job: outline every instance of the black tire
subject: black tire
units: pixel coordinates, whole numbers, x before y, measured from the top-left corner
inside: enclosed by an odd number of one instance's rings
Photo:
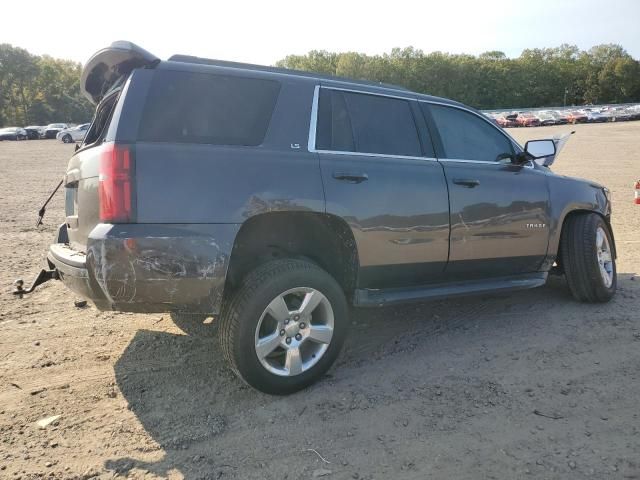
[[[209,317],[205,314],[197,314],[178,312],[171,312],[170,317],[179,329],[189,336],[206,337],[213,337],[217,335],[218,327],[218,323],[215,319],[211,322],[204,323]]]
[[[62,139],[63,143],[72,143],[73,140],[71,136],[67,134],[68,135],[63,136]]]
[[[614,249],[612,236],[608,225],[598,214],[592,213],[570,215],[564,222],[561,241],[562,264],[570,291],[576,300],[583,302],[594,303],[608,302],[614,296],[617,286],[617,280]],[[611,254],[612,284],[607,286],[599,268],[597,248],[597,234],[598,228],[602,228],[606,235]]]
[[[307,261],[295,259],[280,259],[263,264],[248,275],[223,308],[220,318],[220,332],[219,337],[222,351],[234,372],[245,382],[252,387],[265,393],[280,395],[290,394],[306,387],[317,381],[331,366],[339,355],[348,331],[348,308],[346,299],[341,287],[329,274],[316,265]],[[271,372],[261,364],[256,351],[255,340],[256,330],[261,317],[272,300],[285,292],[300,287],[311,288],[322,293],[330,305],[333,312],[333,334],[326,350],[313,366],[299,374],[290,376],[281,376]]]

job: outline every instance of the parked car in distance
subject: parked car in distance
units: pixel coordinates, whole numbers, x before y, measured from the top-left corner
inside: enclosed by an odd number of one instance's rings
[[[592,110],[594,111],[590,111],[586,112],[587,119],[587,123],[599,123],[606,122],[608,121],[608,117],[599,112]]]
[[[39,126],[27,126],[23,128],[26,130],[29,139],[38,139],[42,137],[43,129],[45,127]]]
[[[17,127],[8,127],[0,129],[0,140],[27,140],[28,138],[27,132],[23,128]]]
[[[499,115],[496,119],[496,121],[500,127],[505,128],[517,127],[519,125],[516,119],[517,118],[517,114],[504,113]]]
[[[516,120],[519,126],[524,127],[531,127],[540,125],[540,120],[532,113],[522,113],[518,114]]]
[[[165,62],[130,42],[116,42],[89,58],[80,78],[81,90],[97,106],[95,117],[80,148],[71,156],[64,179],[66,215],[48,252],[49,271],[42,270],[39,281],[55,278],[102,310],[137,312],[168,312],[185,326],[216,314],[221,351],[235,373],[252,387],[271,394],[289,394],[322,378],[338,356],[349,329],[349,306],[373,307],[461,295],[511,291],[544,285],[551,270],[564,275],[575,300],[586,302],[609,302],[616,290],[616,253],[612,228],[609,189],[594,182],[554,174],[551,168],[559,143],[552,139],[527,141],[524,148],[478,111],[455,101],[411,92],[394,86],[276,68],[175,55]]]
[[[631,120],[632,116],[631,112],[626,109],[627,108],[621,107],[616,107],[607,111],[610,116],[611,121],[626,121]]]
[[[639,120],[640,118],[640,105],[635,105],[633,106],[627,107],[627,109],[626,109],[630,116],[629,120]]]
[[[69,128],[66,123],[54,123],[47,125],[44,129],[44,133],[43,137],[47,139],[51,139],[56,138],[56,135],[62,130]]]
[[[80,125],[62,130],[56,134],[56,138],[61,141],[65,143],[70,143],[75,142],[82,141],[90,125],[89,123],[85,123]]]
[[[554,118],[556,126],[557,125],[563,125],[568,123],[568,119],[566,114],[563,112],[558,111],[554,110],[552,110],[548,113]]]
[[[558,124],[556,118],[551,112],[547,111],[540,111],[542,112],[537,112],[535,115],[538,119],[540,123],[538,123],[542,126],[545,126],[554,125]]]
[[[587,115],[584,113],[574,110],[575,111],[570,111],[566,113],[566,116],[568,123],[576,124],[579,123],[583,123],[587,122]]]

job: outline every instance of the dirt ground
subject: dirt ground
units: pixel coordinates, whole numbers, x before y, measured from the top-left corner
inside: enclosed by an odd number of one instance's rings
[[[342,357],[323,381],[305,391],[283,398],[263,395],[246,387],[225,368],[215,337],[215,323],[204,327],[204,336],[187,336],[165,315],[136,315],[98,312],[94,307],[75,308],[73,295],[58,282],[49,282],[36,294],[19,301],[10,295],[13,279],[22,275],[28,283],[43,265],[46,247],[63,215],[63,194],[55,198],[40,229],[34,227],[37,209],[63,173],[74,147],[53,141],[0,142],[0,479],[63,478],[308,479],[391,479],[640,478],[640,278],[633,280],[640,267],[639,206],[632,205],[633,183],[640,175],[640,122],[579,126],[554,167],[557,172],[595,179],[613,190],[613,223],[619,251],[618,295],[607,305],[576,304],[561,278],[542,288],[503,296],[487,296],[384,309],[354,311],[351,335]],[[518,140],[542,138],[571,127],[510,130]],[[42,430],[35,422],[54,415],[60,417]]]

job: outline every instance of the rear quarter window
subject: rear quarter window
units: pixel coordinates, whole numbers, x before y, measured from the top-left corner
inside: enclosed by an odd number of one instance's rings
[[[138,141],[253,146],[260,145],[264,140],[277,99],[280,88],[279,81],[176,71],[157,71],[150,88],[139,126]]]
[[[93,120],[83,140],[83,147],[93,146],[101,144],[104,141],[109,128],[114,111],[119,100],[121,98],[119,89],[118,90],[104,98],[98,106]]]

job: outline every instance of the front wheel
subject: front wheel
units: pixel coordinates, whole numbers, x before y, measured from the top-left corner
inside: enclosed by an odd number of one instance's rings
[[[330,367],[337,357],[345,340],[348,328],[348,307],[342,288],[329,274],[313,263],[296,259],[284,259],[270,262],[259,267],[248,275],[223,310],[220,320],[220,339],[222,350],[233,371],[250,386],[268,394],[289,394],[307,387],[319,379]]]
[[[65,143],[71,143],[73,141],[71,136],[69,135],[65,135],[64,137],[63,135],[62,141]]]
[[[609,227],[602,217],[594,213],[574,215],[568,218],[565,223],[562,234],[561,246],[562,262],[569,287],[574,297],[579,301],[592,303],[609,301],[615,293],[617,285],[616,267],[613,246],[613,240]]]

